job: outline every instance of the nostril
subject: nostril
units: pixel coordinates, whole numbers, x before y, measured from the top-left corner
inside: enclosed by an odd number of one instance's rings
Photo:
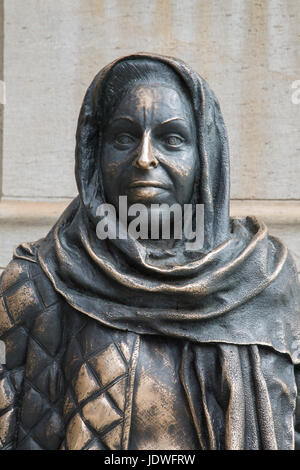
[[[134,166],[135,166],[142,169],[156,168],[158,166],[158,162],[156,159],[146,160],[145,160],[138,157],[134,160]]]

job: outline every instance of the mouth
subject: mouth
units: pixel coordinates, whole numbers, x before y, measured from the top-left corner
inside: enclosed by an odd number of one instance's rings
[[[163,183],[156,181],[135,181],[129,184],[129,188],[149,187],[154,187],[166,189],[169,189],[170,186],[165,183]]]

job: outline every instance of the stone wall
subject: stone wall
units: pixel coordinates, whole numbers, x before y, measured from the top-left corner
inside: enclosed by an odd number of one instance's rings
[[[101,67],[121,55],[140,51],[153,52],[176,56],[191,64],[211,85],[219,99],[229,134],[231,151],[232,211],[234,215],[256,214],[265,220],[273,233],[280,236],[292,250],[300,272],[300,142],[299,138],[300,106],[292,102],[292,83],[300,78],[300,15],[299,0],[31,0],[4,0],[4,15],[0,8],[5,33],[0,56],[6,88],[3,135],[0,139],[0,191],[0,268],[4,267],[11,257],[13,248],[19,242],[37,239],[46,233],[61,211],[76,193],[74,177],[74,137],[79,109],[86,89],[95,74]]]

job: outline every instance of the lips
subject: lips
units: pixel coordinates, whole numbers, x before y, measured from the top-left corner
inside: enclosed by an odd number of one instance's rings
[[[166,189],[169,189],[170,186],[168,184],[156,181],[144,181],[140,180],[142,181],[134,181],[129,184],[129,188],[149,187],[154,187]]]

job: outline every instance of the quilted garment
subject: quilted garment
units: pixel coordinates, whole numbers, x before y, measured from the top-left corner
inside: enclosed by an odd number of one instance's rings
[[[115,449],[126,448],[128,443],[131,407],[131,400],[138,340],[135,334],[119,335],[118,330],[111,335],[108,329],[99,327],[97,323],[76,313],[73,309],[69,308],[55,292],[37,264],[21,260],[13,260],[2,276],[0,304],[0,332],[2,341],[6,343],[6,365],[1,367],[0,392],[0,446],[4,449]]]
[[[65,356],[66,387],[63,413],[66,424],[66,437],[61,448],[77,450],[82,449],[126,449],[128,445],[131,415],[133,382],[137,356],[138,340],[131,334],[119,336],[118,331],[111,333],[108,329],[100,327],[94,320],[78,318],[73,327],[72,335],[68,342],[68,349]]]
[[[53,290],[45,287],[46,278],[41,275],[38,265],[22,261],[12,261],[2,276],[0,304],[1,320],[1,339],[6,343],[6,364],[3,368],[1,375],[1,401],[0,434],[1,444],[5,449],[17,447],[21,449],[52,449],[58,447],[63,437],[64,426],[61,415],[63,382],[61,364],[61,359],[63,352],[63,319],[61,305]],[[53,330],[53,334],[48,334],[49,329]]]
[[[243,396],[247,418],[244,429],[239,429],[240,448],[290,448],[294,444],[299,449],[299,405],[295,414],[295,428],[294,437],[290,424],[294,410],[295,390],[288,392],[287,383],[295,381],[299,389],[299,375],[297,371],[293,379],[293,367],[283,355],[275,355],[269,350],[260,351],[256,347],[217,346],[207,345],[193,353],[201,356],[199,374],[204,373],[206,384],[204,389],[202,378],[197,385],[192,374],[193,363],[187,360],[182,370],[179,359],[181,343],[163,338],[141,339],[140,335],[106,327],[73,309],[55,292],[38,263],[19,259],[11,262],[1,277],[0,306],[0,338],[6,344],[6,364],[0,368],[0,445],[1,449],[56,450],[154,448],[180,449],[182,445],[187,449],[235,447],[236,443],[225,444],[223,432],[214,436],[212,442],[205,443],[205,428],[211,414],[210,406],[216,409],[213,400],[217,399],[218,412],[213,419],[219,424],[216,429],[227,429],[222,420],[228,416],[227,410],[233,399]],[[263,386],[258,394],[260,385],[254,381],[247,357],[254,352],[261,364],[258,377]],[[250,404],[266,393],[270,395],[275,406],[267,412],[264,404],[261,413],[258,406]],[[261,429],[263,425],[271,425],[275,423],[274,444],[262,442]],[[179,381],[183,376],[191,411],[196,403],[202,415],[194,423]],[[231,371],[235,355],[241,365],[243,373],[237,382],[238,369]],[[220,373],[216,367],[223,356],[223,376],[218,383]],[[201,426],[198,432],[204,436],[197,444],[196,423]],[[236,422],[233,434],[238,430],[239,415],[235,415]],[[229,369],[225,364],[229,359]],[[279,377],[277,370],[283,371]]]

